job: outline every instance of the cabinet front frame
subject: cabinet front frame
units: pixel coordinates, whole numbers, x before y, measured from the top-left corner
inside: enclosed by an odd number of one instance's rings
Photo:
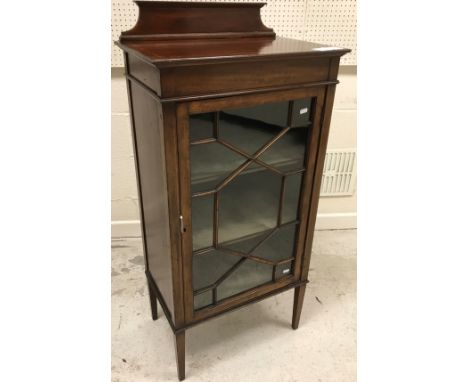
[[[306,236],[309,224],[309,210],[311,206],[312,194],[312,187],[315,165],[317,158],[321,126],[325,98],[326,86],[310,87],[253,94],[177,103],[176,109],[180,191],[180,214],[183,218],[181,228],[181,240],[183,271],[183,279],[185,322],[188,323],[198,321],[218,314],[222,312],[248,303],[267,294],[301,281],[301,272],[303,264]],[[299,208],[299,222],[296,243],[294,267],[292,274],[282,278],[277,281],[256,287],[220,301],[214,306],[210,306],[194,311],[194,302],[192,278],[192,240],[190,164],[189,115],[193,114],[220,111],[225,108],[246,107],[275,102],[294,100],[309,97],[314,99],[309,137],[306,149],[305,171],[300,195]]]

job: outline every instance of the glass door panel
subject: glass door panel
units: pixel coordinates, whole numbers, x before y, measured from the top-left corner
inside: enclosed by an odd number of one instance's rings
[[[191,172],[194,310],[200,309],[255,287],[273,282],[292,274],[298,227],[298,208],[304,170],[307,143],[310,128],[312,98],[303,99],[194,115],[190,116],[190,152]]]
[[[262,232],[274,228],[277,223],[282,179],[278,174],[268,171],[262,171],[258,169],[260,171],[242,173],[236,177],[219,192],[219,220],[218,235],[219,243],[223,243],[255,233]]]

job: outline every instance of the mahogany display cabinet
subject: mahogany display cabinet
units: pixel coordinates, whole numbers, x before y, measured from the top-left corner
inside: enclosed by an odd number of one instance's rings
[[[192,326],[232,310],[294,288],[292,328],[298,327],[306,286],[323,168],[340,57],[350,50],[279,37],[261,22],[260,9],[265,3],[136,2],[139,8],[138,21],[132,29],[122,33],[117,43],[124,52],[140,207],[142,233],[152,315],[156,320],[158,300],[175,335],[177,368],[180,381],[185,378],[185,331]]]

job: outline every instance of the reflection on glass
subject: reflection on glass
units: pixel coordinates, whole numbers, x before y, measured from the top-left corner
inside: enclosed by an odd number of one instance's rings
[[[273,229],[268,230],[243,237],[240,239],[236,239],[222,243],[222,246],[231,250],[247,254],[257,247],[260,244],[270,235]]]
[[[213,136],[214,120],[215,113],[206,113],[202,114],[191,115],[189,120],[190,128],[189,134],[191,142],[214,137]]]
[[[255,233],[261,232],[276,226],[278,213],[280,192],[281,188],[281,177],[273,172],[267,171],[259,171],[257,172],[248,173],[237,177],[224,188],[220,191],[219,222],[219,239],[220,243]]]
[[[212,304],[212,291],[210,290],[203,293],[194,296],[194,309],[196,310],[208,306]]]
[[[244,117],[240,113],[235,114],[231,112],[220,112],[219,138],[229,143],[247,154],[252,155],[276,136],[278,135],[285,126],[285,124],[275,125],[277,124],[268,123],[262,120]]]
[[[194,290],[198,290],[208,286],[214,283],[241,258],[237,257],[218,250],[212,250],[206,253],[194,256],[193,261],[193,266],[195,271],[193,274],[193,284]]]
[[[217,142],[209,143],[192,146],[190,150],[191,174],[191,183],[192,193],[212,190],[219,184],[233,171],[247,160]]]
[[[292,257],[294,253],[296,230],[297,227],[294,223],[286,226],[281,227],[275,232],[253,252],[254,255],[266,259],[274,261],[280,261]]]
[[[266,283],[271,282],[272,278],[272,270],[271,266],[247,259],[236,271],[219,286],[217,291],[218,299],[221,300],[239,293]]]
[[[285,172],[296,170],[303,168],[304,164],[305,152],[309,127],[298,127],[290,130],[280,139],[276,142],[258,158],[283,172]]]
[[[287,176],[285,182],[284,202],[282,214],[282,218],[281,222],[285,223],[297,220],[298,218],[298,212],[300,192],[301,188],[303,174],[299,173],[301,174],[296,174]]]
[[[212,245],[213,229],[213,221],[212,217],[213,215],[214,201],[212,195],[211,195],[194,198],[192,198],[192,232],[193,250],[209,247]]]
[[[223,111],[227,114],[240,117],[245,120],[253,122],[253,125],[260,125],[263,123],[280,127],[286,127],[288,124],[288,116],[289,102],[277,102],[275,103],[271,103],[244,108],[227,109]]]

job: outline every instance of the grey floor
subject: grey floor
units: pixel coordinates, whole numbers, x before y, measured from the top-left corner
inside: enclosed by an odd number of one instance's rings
[[[289,291],[261,302],[230,313],[190,329],[186,334],[186,381],[265,381],[349,382],[356,381],[356,231],[352,230],[316,232],[308,283],[299,329],[294,332],[290,327],[293,297],[293,292]],[[160,308],[160,319],[152,322],[145,277],[141,241],[137,239],[112,240],[112,382],[149,381],[177,381],[172,332]]]

